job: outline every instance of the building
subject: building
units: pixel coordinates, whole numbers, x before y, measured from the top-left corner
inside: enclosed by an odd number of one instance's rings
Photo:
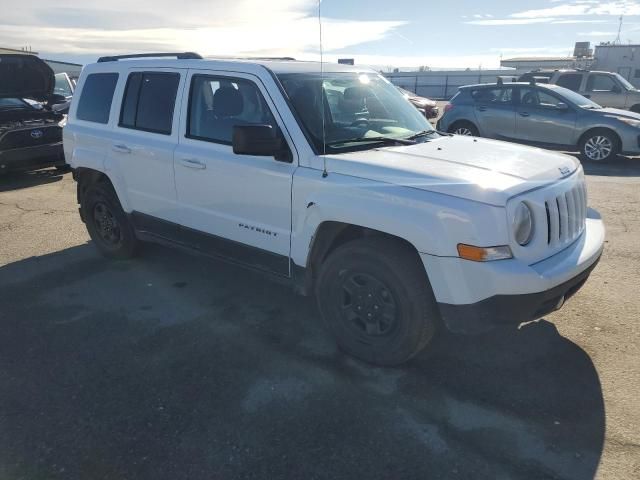
[[[2,47],[0,47],[0,54],[32,54],[37,56],[39,52],[35,52],[29,49],[17,49]]]
[[[578,68],[588,68],[592,62],[592,58],[586,57],[579,57],[571,56],[569,57],[519,57],[501,60],[501,67],[508,67],[520,70],[549,69]]]
[[[626,44],[628,45],[603,43],[595,47],[595,60],[593,69],[614,72],[618,73],[635,86],[636,88],[640,88],[640,44]]]

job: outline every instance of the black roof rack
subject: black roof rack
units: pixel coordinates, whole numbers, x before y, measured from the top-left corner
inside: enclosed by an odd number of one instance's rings
[[[117,61],[122,59],[143,58],[174,57],[178,59],[202,59],[203,57],[197,53],[191,52],[183,52],[179,53],[152,53],[134,54],[124,55],[110,56],[100,57],[96,62],[100,63]]]

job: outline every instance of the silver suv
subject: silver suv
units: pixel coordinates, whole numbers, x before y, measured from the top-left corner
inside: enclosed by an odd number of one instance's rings
[[[622,76],[617,73],[598,71],[571,70],[530,71],[517,79],[521,82],[530,82],[533,78],[539,83],[554,84],[566,88],[582,95],[605,107],[624,109],[640,113],[640,92]]]

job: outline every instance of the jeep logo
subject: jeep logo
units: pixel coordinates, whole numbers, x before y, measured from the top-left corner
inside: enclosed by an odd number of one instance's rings
[[[559,170],[562,175],[565,176],[569,175],[571,173],[571,169],[569,167],[563,166],[564,167],[559,167]]]
[[[30,136],[34,139],[39,139],[43,137],[44,133],[42,130],[33,130],[30,132]]]

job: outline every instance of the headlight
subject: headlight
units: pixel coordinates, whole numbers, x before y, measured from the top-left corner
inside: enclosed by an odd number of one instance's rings
[[[514,214],[513,227],[514,237],[519,245],[524,246],[530,242],[533,235],[534,227],[533,217],[530,209],[526,203],[521,202],[517,207]]]
[[[67,123],[67,115],[64,115],[62,119],[58,122],[58,126],[63,127],[65,127]]]
[[[635,128],[640,128],[640,120],[630,119],[632,118],[620,117],[614,117],[621,121]]]

